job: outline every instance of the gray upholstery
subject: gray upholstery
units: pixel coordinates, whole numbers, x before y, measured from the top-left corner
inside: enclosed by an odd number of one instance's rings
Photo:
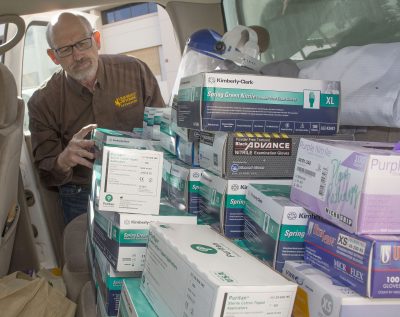
[[[0,194],[0,233],[3,233],[4,228],[9,212],[18,209],[17,195],[18,191],[19,167],[23,137],[23,127],[24,105],[23,101],[18,98],[16,83],[12,74],[7,67],[0,63],[0,185],[1,189]],[[18,217],[19,213],[5,235],[6,236],[0,238],[0,276],[7,274],[10,263],[12,248],[14,241]]]
[[[87,219],[87,214],[82,214],[74,219],[65,227],[63,241],[64,262],[65,262],[63,269],[63,276],[67,289],[67,297],[75,302],[77,301],[81,290],[85,283],[91,279],[91,274],[87,257],[86,252]]]
[[[96,290],[93,281],[88,281],[83,287],[80,293],[77,304],[77,308],[76,317],[96,317]]]

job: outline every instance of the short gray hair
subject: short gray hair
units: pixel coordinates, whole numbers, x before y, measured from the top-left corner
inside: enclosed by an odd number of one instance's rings
[[[89,33],[93,32],[94,30],[93,26],[91,24],[87,18],[79,12],[61,12],[63,13],[59,13],[53,17],[49,23],[48,23],[46,31],[46,39],[48,44],[50,48],[52,48],[54,43],[52,43],[52,33],[53,27],[59,20],[60,16],[68,14],[68,15],[72,15],[78,18],[83,25],[84,25],[88,32]]]

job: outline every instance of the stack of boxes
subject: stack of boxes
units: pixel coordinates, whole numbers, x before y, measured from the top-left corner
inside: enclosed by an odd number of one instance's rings
[[[338,124],[339,94],[340,87],[338,82],[271,77],[245,74],[236,74],[224,72],[213,72],[194,75],[182,79],[178,95],[176,120],[178,127],[200,131],[199,156],[199,166],[205,170],[202,176],[200,190],[201,201],[199,217],[206,223],[219,228],[226,237],[235,239],[243,238],[245,225],[244,214],[245,197],[248,185],[252,183],[271,185],[290,185],[292,180],[297,149],[301,137],[352,139],[352,135],[337,135]]]
[[[396,213],[400,201],[400,156],[387,148],[393,144],[359,144],[351,140],[354,136],[338,134],[339,83],[333,82],[223,73],[203,73],[182,79],[178,97],[172,108],[161,110],[145,109],[143,140],[134,135],[122,136],[136,141],[115,141],[111,136],[115,131],[96,130],[94,138],[100,152],[95,161],[91,207],[94,221],[90,241],[94,242],[92,259],[98,288],[98,303],[104,316],[184,316],[292,316],[373,316],[372,312],[385,311],[385,316],[395,317],[400,307],[400,300],[383,298],[400,298],[400,241],[396,235],[400,230],[400,214]],[[129,149],[131,142],[141,149]],[[243,249],[257,257],[259,261],[248,255]],[[296,284],[300,285],[295,301]],[[381,298],[373,300],[361,296]]]
[[[176,111],[171,108],[164,109],[164,114],[161,120],[160,139],[160,147],[164,154],[165,162],[163,167],[162,186],[163,190],[162,197],[176,208],[194,215],[197,215],[199,211],[200,191],[200,179],[204,169],[199,166],[198,152],[200,133],[197,131],[181,128],[176,125]]]
[[[187,213],[183,213],[169,205],[161,203],[161,185],[163,161],[163,153],[155,150],[155,142],[143,139],[136,133],[123,132],[97,128],[93,133],[92,137],[95,142],[95,158],[92,181],[92,191],[88,208],[91,221],[89,231],[88,246],[90,259],[93,270],[93,276],[97,287],[98,311],[102,316],[117,316],[122,286],[124,281],[130,279],[139,279],[143,270],[149,230],[150,222],[197,224],[197,217]]]
[[[321,303],[330,301],[316,297],[330,289],[340,300],[342,316],[352,316],[342,308],[361,313],[360,304],[384,307],[390,317],[400,306],[400,300],[385,300],[373,301],[361,298],[357,293],[367,297],[400,298],[400,239],[387,234],[398,234],[400,230],[398,207],[399,203],[400,156],[392,152],[393,144],[363,144],[360,153],[352,148],[360,145],[352,141],[353,135],[337,135],[337,116],[339,104],[339,83],[224,73],[202,73],[182,79],[179,93],[176,120],[179,127],[200,130],[199,164],[204,170],[201,181],[200,192],[201,199],[199,215],[203,221],[216,227],[228,238],[239,239],[238,244],[263,261],[290,278],[289,269],[301,271],[304,264],[296,265],[293,261],[307,261],[315,267],[307,278],[313,279],[313,274],[328,274],[333,280],[323,285],[316,283],[320,288],[316,291],[300,290],[294,316],[327,316],[333,311],[325,307],[323,313],[313,306],[313,301]],[[368,169],[369,182],[364,182],[364,175]],[[330,284],[341,285],[340,293]],[[294,279],[300,286],[305,278]],[[373,236],[360,236],[360,234],[376,234]],[[348,299],[343,293],[351,294]],[[301,292],[309,293],[302,297]],[[374,151],[371,147],[381,148]]]
[[[380,314],[387,316],[397,316],[400,305],[400,235],[400,216],[398,206],[400,199],[400,153],[393,150],[395,144],[385,143],[332,141],[322,140],[301,140],[298,153],[291,192],[291,199],[325,220],[310,219],[305,236],[305,261],[324,274],[338,285],[351,289],[352,297],[356,298],[350,306],[354,314],[373,316],[357,303],[380,307]],[[337,304],[343,311],[339,316],[351,316],[346,312],[347,297],[342,294]],[[303,274],[301,269],[293,264],[288,264],[287,273],[296,276]],[[374,298],[374,301],[359,298],[356,294],[366,297]],[[322,288],[318,288],[317,296],[321,296]],[[329,316],[326,310],[322,316]]]

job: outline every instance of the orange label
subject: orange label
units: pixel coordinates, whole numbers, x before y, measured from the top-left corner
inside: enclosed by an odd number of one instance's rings
[[[304,290],[299,287],[298,286],[292,314],[292,317],[310,317],[309,313],[308,302],[308,295]]]
[[[135,92],[133,92],[126,95],[118,97],[114,100],[115,106],[119,108],[127,107],[127,106],[135,104],[138,102],[137,97],[137,93]]]

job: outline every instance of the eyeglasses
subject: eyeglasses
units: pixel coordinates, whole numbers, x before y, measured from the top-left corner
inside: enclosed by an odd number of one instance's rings
[[[82,40],[71,45],[64,46],[53,50],[57,55],[58,57],[63,58],[68,56],[72,54],[73,53],[73,49],[74,47],[80,51],[83,51],[88,49],[92,47],[92,34],[91,36]]]

